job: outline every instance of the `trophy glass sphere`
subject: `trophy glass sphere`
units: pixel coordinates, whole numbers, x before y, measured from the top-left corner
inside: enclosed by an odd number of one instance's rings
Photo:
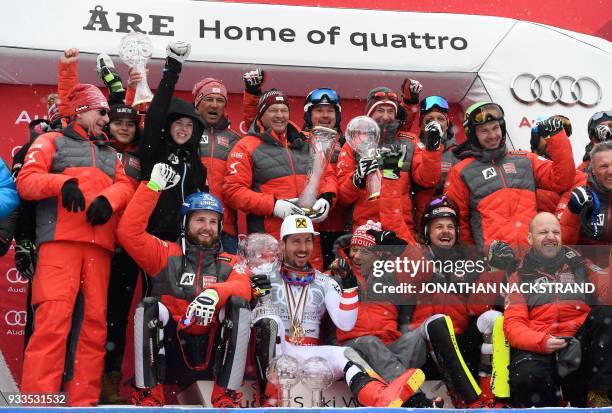
[[[267,370],[267,376],[269,381],[280,388],[281,396],[281,407],[290,407],[291,396],[290,395],[291,388],[299,382],[300,378],[299,374],[300,372],[299,365],[296,359],[288,355],[282,355],[272,360]]]
[[[322,391],[330,387],[333,382],[333,374],[332,369],[328,361],[324,358],[316,356],[306,360],[302,366],[300,372],[302,383],[311,390],[311,407],[323,407]]]

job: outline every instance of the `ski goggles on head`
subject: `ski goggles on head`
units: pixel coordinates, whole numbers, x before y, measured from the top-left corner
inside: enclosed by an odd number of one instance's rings
[[[340,110],[340,97],[338,93],[334,90],[329,88],[319,88],[310,92],[306,99],[306,102],[304,106],[304,111],[308,111],[311,106],[319,104],[329,104],[337,106]]]
[[[420,114],[425,113],[437,108],[444,113],[448,113],[449,109],[449,105],[446,99],[440,96],[429,96],[420,102]]]
[[[500,120],[504,119],[504,113],[502,107],[494,103],[488,103],[474,109],[470,113],[466,113],[466,118],[464,122],[464,126],[475,125],[481,125],[491,121]]]
[[[441,204],[447,203],[449,202],[449,198],[445,195],[442,195],[432,200],[429,205],[433,207],[437,206]]]
[[[605,117],[612,118],[612,111],[602,111],[594,114],[591,119],[591,122],[596,122],[598,121],[605,116]]]
[[[399,98],[397,93],[393,92],[377,91],[370,97],[376,100],[390,100],[396,102],[398,102]]]

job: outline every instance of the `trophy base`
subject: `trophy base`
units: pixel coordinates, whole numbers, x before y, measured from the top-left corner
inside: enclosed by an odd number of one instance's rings
[[[318,218],[321,214],[317,212],[316,212],[310,208],[300,207],[302,210],[304,215],[310,218],[311,219]]]
[[[132,103],[132,107],[138,108],[138,106],[143,106],[147,105],[147,109],[150,104],[152,100],[152,96],[151,98],[147,98],[136,100]]]
[[[380,199],[380,192],[375,192],[377,193],[370,194],[367,199],[369,201],[373,201],[378,199],[379,197]]]

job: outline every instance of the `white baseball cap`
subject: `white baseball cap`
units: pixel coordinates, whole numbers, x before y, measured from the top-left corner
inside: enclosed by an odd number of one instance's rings
[[[315,236],[320,234],[314,230],[313,224],[310,218],[303,215],[290,215],[284,218],[280,231],[280,235],[281,241],[285,236],[294,234],[309,233],[315,235]]]

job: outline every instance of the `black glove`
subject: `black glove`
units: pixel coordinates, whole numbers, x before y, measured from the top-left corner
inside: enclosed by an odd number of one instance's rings
[[[425,126],[426,150],[429,151],[433,151],[437,150],[440,146],[441,141],[443,133],[441,125],[438,122],[432,121]]]
[[[584,186],[579,186],[572,190],[568,204],[568,209],[574,214],[580,214],[583,209],[593,204],[593,197],[592,193],[588,187]]]
[[[62,206],[69,212],[77,212],[85,210],[85,198],[78,186],[78,182],[74,179],[65,182],[61,189],[62,202]]]
[[[517,266],[518,261],[512,248],[506,242],[494,240],[490,245],[488,252],[488,260],[489,266],[493,271],[498,270],[503,270],[509,273],[514,272]]]
[[[595,129],[595,133],[599,142],[604,142],[610,140],[612,140],[612,132],[608,126],[603,124],[599,124]]]
[[[97,72],[99,76],[110,91],[114,93],[123,92],[122,80],[117,71],[112,60],[109,55],[105,54],[99,54],[96,59],[97,65]]]
[[[571,136],[571,125],[570,120],[562,116],[555,115],[537,123],[538,136],[547,139],[557,134],[563,129],[565,129],[567,136]]]
[[[349,263],[343,258],[336,258],[332,263],[329,268],[331,273],[335,276],[339,277],[340,279],[342,289],[345,290],[359,287],[358,286],[358,283],[356,278],[350,267]]]
[[[256,275],[251,275],[250,280],[251,285],[252,295],[257,298],[262,297],[270,293],[272,286],[270,281],[267,275],[263,274]]]
[[[17,270],[24,276],[30,280],[32,280],[34,273],[36,265],[37,255],[36,251],[36,247],[34,243],[28,240],[23,240],[15,245],[15,265]]]
[[[404,161],[407,153],[407,149],[405,145],[395,144],[388,147],[381,148],[380,153],[382,162],[383,176],[389,179],[399,179],[401,170],[403,167]]]
[[[101,225],[105,224],[109,220],[113,214],[112,208],[108,200],[103,196],[97,196],[93,201],[87,210],[86,214],[87,220],[92,226]]]
[[[419,96],[422,89],[422,85],[419,81],[412,79],[406,79],[402,82],[402,99],[405,105],[411,105],[419,103]]]
[[[406,241],[398,237],[394,231],[384,230],[381,231],[373,229],[368,229],[366,233],[374,237],[376,245],[388,245],[395,246],[402,245],[407,245]]]
[[[182,70],[182,63],[173,57],[167,56],[165,65],[164,70],[167,71],[171,71],[175,73],[180,74]]]
[[[243,74],[243,79],[245,86],[247,92],[253,95],[261,95],[261,88],[265,80],[265,71],[259,68],[250,71]]]
[[[366,184],[366,176],[378,169],[378,162],[376,158],[361,158],[358,162],[355,172],[353,176],[353,183],[356,188],[365,188]]]

